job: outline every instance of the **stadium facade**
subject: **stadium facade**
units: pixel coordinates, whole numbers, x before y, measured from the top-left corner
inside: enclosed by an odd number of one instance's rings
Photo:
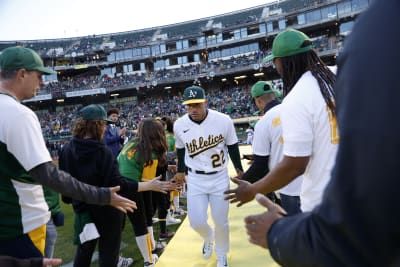
[[[49,110],[54,111],[64,106],[79,104],[100,103],[137,102],[151,95],[179,95],[185,87],[194,84],[202,85],[205,89],[214,88],[226,89],[233,86],[250,85],[259,80],[274,80],[280,78],[274,69],[261,63],[263,58],[270,52],[274,36],[286,28],[294,28],[303,31],[311,37],[317,52],[327,64],[333,65],[341,50],[346,36],[350,33],[357,16],[367,8],[372,0],[286,0],[266,4],[216,16],[198,19],[181,23],[125,32],[71,38],[21,41],[0,41],[0,51],[10,46],[19,45],[34,49],[43,57],[45,65],[56,69],[57,75],[46,77],[47,84],[36,97],[25,102],[34,110]]]

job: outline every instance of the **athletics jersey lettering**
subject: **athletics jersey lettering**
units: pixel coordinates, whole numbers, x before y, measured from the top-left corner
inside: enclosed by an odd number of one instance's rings
[[[189,143],[185,144],[190,157],[193,157],[207,150],[217,146],[219,144],[223,142],[224,142],[224,138],[221,133],[220,135],[216,136],[210,135],[205,140],[203,137],[199,137],[199,139],[198,140],[194,139]]]

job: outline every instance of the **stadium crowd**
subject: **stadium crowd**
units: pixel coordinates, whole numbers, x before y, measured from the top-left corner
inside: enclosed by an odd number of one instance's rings
[[[137,103],[130,101],[115,103],[103,103],[104,108],[107,110],[111,108],[119,108],[121,115],[119,121],[120,126],[128,128],[128,136],[130,136],[137,126],[141,119],[148,117],[155,117],[168,116],[175,119],[181,116],[185,113],[185,109],[181,102],[182,97],[179,95],[171,95],[164,92],[161,94],[148,96]],[[76,105],[74,106],[66,106],[54,112],[42,111],[35,111],[40,121],[43,134],[47,142],[48,147],[53,157],[55,157],[63,142],[61,140],[70,136],[72,127],[75,121],[78,116],[78,112],[82,105]],[[208,107],[229,115],[232,119],[252,116],[256,111],[256,107],[252,104],[250,92],[251,85],[238,86],[222,90],[218,88],[214,88],[207,91],[209,99]],[[59,140],[55,142],[51,142],[51,140]]]

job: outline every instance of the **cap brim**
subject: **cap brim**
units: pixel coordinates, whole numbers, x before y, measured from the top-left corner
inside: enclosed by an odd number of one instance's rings
[[[267,63],[271,62],[274,58],[274,55],[270,54],[272,55],[270,55],[266,57],[262,60],[262,63]]]
[[[203,103],[207,101],[204,99],[190,99],[192,100],[187,100],[182,103],[184,105],[192,104]]]
[[[44,67],[40,67],[35,70],[37,70],[41,72],[46,75],[57,74],[57,72],[49,68]]]
[[[104,122],[105,120],[107,124],[115,124],[115,122],[114,121],[109,119],[105,119]]]

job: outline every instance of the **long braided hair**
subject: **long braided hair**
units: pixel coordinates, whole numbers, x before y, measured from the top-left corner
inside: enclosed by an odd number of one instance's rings
[[[335,98],[334,85],[336,78],[336,76],[318,56],[314,50],[309,50],[309,51],[291,56],[280,58],[282,63],[282,70],[283,92],[285,96],[289,93],[303,74],[308,71],[311,71],[312,75],[317,79],[321,93],[328,107],[334,116],[335,114]],[[312,41],[305,41],[302,46],[304,47],[310,45]]]

